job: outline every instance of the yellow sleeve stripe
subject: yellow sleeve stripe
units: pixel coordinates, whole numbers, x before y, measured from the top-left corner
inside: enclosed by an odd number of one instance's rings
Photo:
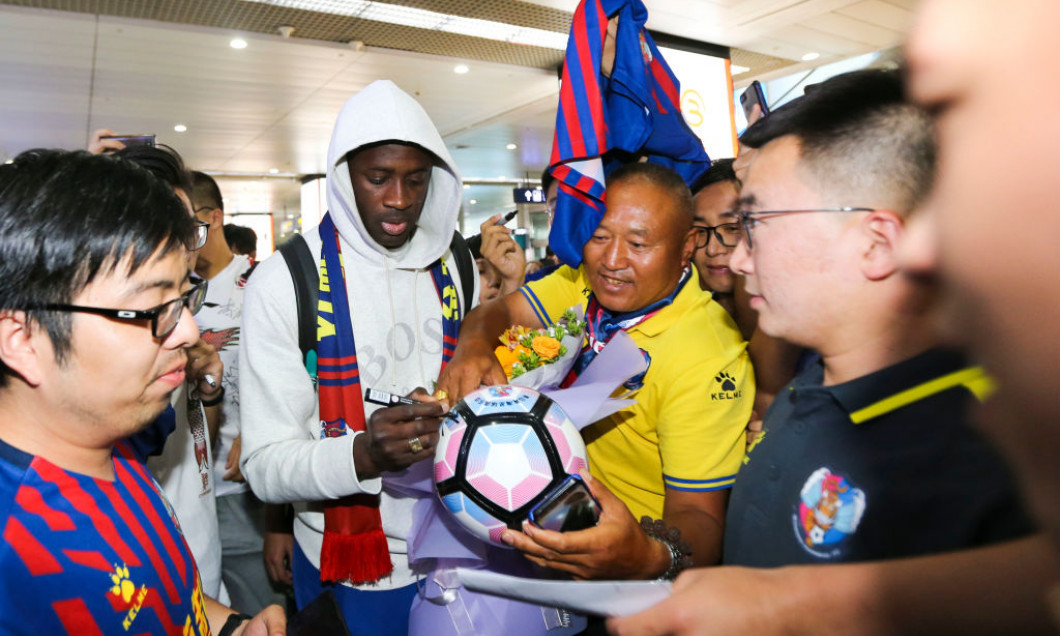
[[[973,393],[979,401],[983,401],[992,393],[995,387],[994,382],[981,367],[971,367],[942,376],[898,393],[850,414],[851,421],[855,424],[862,423],[957,386],[963,386]]]
[[[524,286],[519,290],[530,304],[532,309],[535,313],[543,325],[547,326],[553,324],[548,314],[543,305],[532,290],[528,286]]]
[[[675,490],[701,492],[711,491],[731,487],[735,480],[735,475],[731,475],[724,477],[714,479],[702,480],[691,480],[675,478],[664,475],[664,482],[667,487]]]

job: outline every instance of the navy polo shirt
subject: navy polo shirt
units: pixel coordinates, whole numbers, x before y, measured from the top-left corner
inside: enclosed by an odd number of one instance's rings
[[[724,564],[764,567],[827,562],[877,560],[956,550],[1017,538],[1034,531],[1021,505],[1012,475],[993,449],[969,423],[969,407],[989,389],[990,381],[980,368],[968,366],[961,355],[936,349],[863,377],[835,386],[822,386],[824,369],[820,362],[809,367],[778,395],[764,418],[763,434],[750,450],[735,481],[727,513],[723,559]]]

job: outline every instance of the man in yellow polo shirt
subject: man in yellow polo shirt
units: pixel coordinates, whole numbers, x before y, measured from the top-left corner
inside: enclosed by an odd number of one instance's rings
[[[553,274],[471,312],[466,319],[456,353],[438,381],[452,401],[480,385],[505,383],[505,377],[492,352],[498,335],[511,324],[542,328],[575,304],[586,311],[587,341],[572,373],[578,374],[619,329],[630,334],[649,364],[646,373],[627,382],[616,394],[637,400],[634,405],[584,429],[592,473],[591,487],[604,511],[597,527],[578,532],[556,533],[525,526],[525,534],[507,531],[504,539],[538,563],[585,578],[652,578],[675,575],[682,562],[680,551],[648,536],[635,520],[645,514],[681,531],[696,565],[714,564],[719,559],[728,491],[744,455],[744,429],[750,417],[754,394],[753,374],[740,333],[727,313],[700,289],[696,270],[688,264],[701,234],[692,228],[692,198],[678,174],[655,164],[639,163],[621,167],[607,181],[608,210],[583,252],[583,265],[577,269],[562,267]]]

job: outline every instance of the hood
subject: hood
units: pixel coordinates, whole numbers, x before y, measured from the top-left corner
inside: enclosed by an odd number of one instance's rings
[[[446,252],[456,228],[462,196],[462,186],[458,171],[435,126],[419,103],[388,80],[379,80],[372,83],[348,100],[339,113],[329,147],[326,189],[327,205],[340,235],[362,258],[381,263],[389,258],[393,267],[420,269],[427,267]],[[346,160],[347,153],[362,146],[388,140],[411,142],[433,153],[437,159],[432,171],[427,195],[416,231],[410,241],[397,250],[390,250],[376,243],[367,233],[356,205]]]

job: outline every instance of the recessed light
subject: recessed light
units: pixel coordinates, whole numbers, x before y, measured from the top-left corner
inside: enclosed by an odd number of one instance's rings
[[[187,126],[182,124],[178,124],[174,126],[174,131],[180,133],[186,132],[187,130]]]
[[[472,199],[469,201],[470,205],[474,205],[477,204],[477,200],[473,199]]]
[[[271,174],[277,174],[279,173],[279,169],[277,168],[271,168],[267,171]]]
[[[235,38],[230,41],[230,47],[237,50],[241,49],[245,49],[248,45],[245,39],[239,38]]]
[[[456,74],[464,74],[468,73],[470,69],[467,65],[463,64],[458,64],[453,69]]]
[[[817,59],[820,57],[820,53],[816,52],[811,52],[804,54],[801,58],[802,61],[812,61]]]
[[[514,150],[518,148],[517,144],[513,143],[510,143],[506,145],[506,149],[510,150]]]
[[[468,184],[464,184],[463,187],[464,190],[469,190],[471,189],[471,185]]]

